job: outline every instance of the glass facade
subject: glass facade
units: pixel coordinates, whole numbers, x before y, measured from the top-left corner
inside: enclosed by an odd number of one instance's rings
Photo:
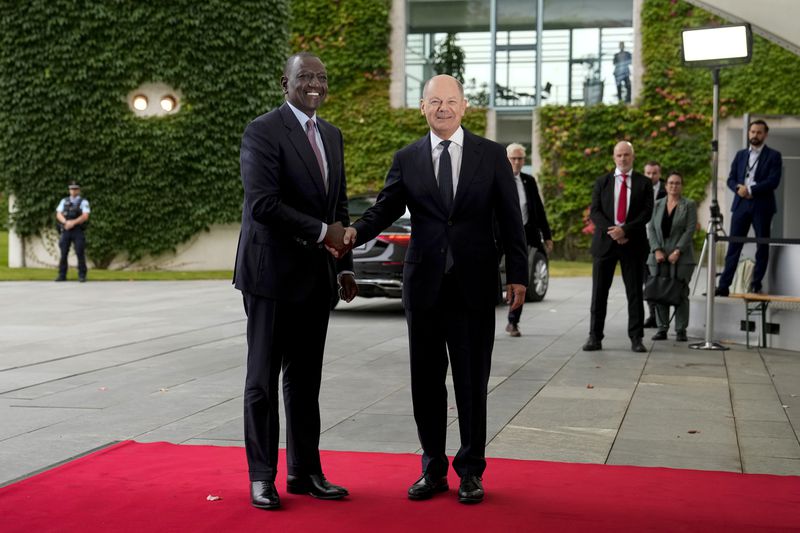
[[[454,36],[454,44],[463,54],[463,73],[465,90],[471,104],[494,107],[499,113],[529,114],[538,101],[542,104],[589,105],[596,102],[614,103],[618,101],[614,59],[622,42],[626,52],[633,54],[633,0],[407,0],[406,103],[413,108],[418,105],[424,81],[438,72],[447,71],[453,67],[451,48],[444,47],[447,37]],[[537,24],[537,13],[543,13],[541,24]],[[537,42],[537,26],[541,31],[541,41]]]

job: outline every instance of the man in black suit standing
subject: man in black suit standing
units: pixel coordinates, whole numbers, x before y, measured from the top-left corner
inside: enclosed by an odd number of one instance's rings
[[[667,195],[665,182],[661,178],[661,165],[657,161],[651,160],[646,163],[644,167],[644,175],[650,179],[653,187],[653,194],[654,202]],[[655,304],[648,301],[648,317],[644,323],[644,328],[653,328],[657,327],[655,315]],[[650,270],[645,260],[644,271],[644,282],[646,283],[650,276]],[[647,225],[648,236],[649,236],[650,224],[649,221]]]
[[[514,174],[514,179],[520,200],[520,206],[527,245],[548,254],[552,252],[553,248],[552,234],[536,181],[534,177],[521,171],[526,159],[526,148],[522,145],[515,142],[506,147],[506,152]],[[518,326],[521,316],[523,307],[521,306],[509,312],[506,332],[513,337],[520,337],[521,333]],[[532,284],[534,280],[529,280]]]
[[[281,506],[274,482],[277,470],[279,435],[278,394],[279,374],[283,370],[283,390],[287,430],[287,491],[326,499],[340,499],[348,494],[346,489],[329,483],[323,474],[319,454],[320,417],[318,400],[330,306],[336,297],[337,273],[341,297],[349,301],[358,293],[352,273],[352,254],[345,254],[336,262],[325,247],[342,247],[344,227],[349,224],[341,131],[315,115],[327,94],[327,73],[320,59],[308,53],[299,53],[288,58],[281,81],[286,101],[282,106],[255,119],[246,127],[241,146],[241,174],[244,190],[242,222],[234,276],[235,287],[242,291],[247,322],[247,372],[244,396],[245,445],[251,485],[251,504],[258,508],[273,509]]]
[[[498,263],[494,237],[493,217],[496,213],[507,264],[507,293],[512,309],[523,304],[527,282],[526,250],[518,196],[510,166],[503,147],[460,127],[467,105],[461,83],[451,76],[439,75],[426,82],[420,108],[430,127],[430,133],[396,153],[378,200],[345,234],[345,243],[352,245],[367,242],[409,209],[414,230],[404,263],[403,298],[409,332],[411,386],[414,415],[423,452],[421,477],[408,489],[408,498],[419,501],[448,490],[446,444],[448,406],[446,380],[449,353],[459,419],[461,446],[452,463],[461,480],[457,496],[462,503],[478,503],[485,497],[481,478],[486,466],[485,453],[488,382],[495,331],[495,310]]]
[[[746,237],[752,224],[756,238],[770,238],[772,219],[777,210],[775,191],[779,187],[782,170],[782,157],[780,152],[765,145],[769,129],[765,121],[756,119],[749,125],[748,134],[750,148],[741,150],[735,155],[726,185],[735,193],[731,211],[730,237]],[[729,243],[724,269],[715,292],[716,296],[727,296],[737,267],[743,243]],[[756,263],[748,292],[761,293],[763,278],[766,272],[769,256],[769,244],[758,244],[756,250]]]
[[[649,245],[646,232],[646,225],[650,220],[654,206],[651,180],[633,170],[634,152],[633,147],[628,141],[621,141],[614,146],[613,156],[616,167],[614,171],[597,179],[592,194],[590,217],[595,227],[591,248],[593,259],[593,277],[590,334],[582,350],[589,351],[601,350],[609,293],[617,263],[620,262],[628,304],[628,332],[633,352],[647,352],[642,342],[644,317],[643,302],[643,271],[642,266],[649,251]]]

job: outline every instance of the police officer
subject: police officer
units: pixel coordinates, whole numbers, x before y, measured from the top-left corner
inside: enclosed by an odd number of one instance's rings
[[[85,257],[85,240],[84,229],[90,213],[89,202],[80,196],[80,185],[73,180],[69,185],[69,195],[61,200],[56,209],[56,215],[61,231],[59,243],[60,252],[59,273],[55,281],[65,281],[68,265],[68,256],[70,245],[74,243],[74,247],[78,262],[78,273],[80,282],[86,282],[87,269]]]

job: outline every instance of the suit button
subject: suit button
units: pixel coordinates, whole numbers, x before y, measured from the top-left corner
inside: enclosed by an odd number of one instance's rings
[[[453,224],[452,220],[448,220],[447,224],[448,226],[452,226]]]
[[[446,250],[443,248],[441,248],[440,251],[440,253],[445,253]]]

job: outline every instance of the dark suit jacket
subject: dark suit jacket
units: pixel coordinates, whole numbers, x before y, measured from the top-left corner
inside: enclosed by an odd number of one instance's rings
[[[507,282],[528,285],[527,256],[518,196],[511,168],[504,148],[498,144],[473,134],[465,129],[461,170],[451,213],[446,212],[438,187],[432,163],[430,134],[407,146],[396,153],[384,187],[375,204],[354,225],[358,232],[358,243],[367,242],[402,215],[407,205],[411,214],[412,237],[405,257],[403,295],[404,306],[410,309],[430,307],[436,301],[444,275],[447,247],[451,249],[457,283],[470,305],[475,307],[494,306],[496,300],[498,259],[494,242],[493,217],[495,212],[507,259]]]
[[[777,210],[774,191],[779,186],[782,172],[782,158],[779,152],[765,145],[759,156],[754,178],[755,182],[751,189],[755,214],[774,214]],[[749,156],[749,150],[745,149],[737,152],[732,163],[730,172],[727,182],[728,187],[735,193],[738,184],[745,184],[745,176],[747,172]],[[733,213],[744,199],[735,194],[731,209]]]
[[[322,138],[329,170],[329,191],[327,195],[319,166],[303,128],[287,104],[258,117],[247,126],[242,140],[241,153],[241,174],[244,190],[242,223],[236,259],[234,283],[237,289],[268,298],[298,302],[307,298],[315,285],[308,282],[323,273],[328,276],[332,296],[336,286],[335,273],[352,269],[352,253],[337,262],[316,242],[321,232],[321,222],[330,223],[341,221],[345,226],[349,225],[341,130],[321,119],[317,118],[318,128]]]
[[[649,245],[646,232],[646,225],[651,217],[654,203],[653,198],[652,184],[649,178],[633,170],[630,177],[630,202],[625,224],[622,227],[629,242],[624,245],[632,252],[640,254],[643,262],[649,250]],[[614,200],[614,184],[615,180],[614,171],[597,179],[594,186],[590,211],[590,217],[595,226],[591,247],[592,255],[599,258],[611,253],[616,244],[612,238],[607,235],[608,228],[615,225],[616,206]]]
[[[546,253],[543,244],[543,240],[552,240],[552,234],[537,184],[533,176],[521,172],[520,175],[527,198],[528,222],[525,226],[525,233],[528,245],[535,246],[543,253]]]

